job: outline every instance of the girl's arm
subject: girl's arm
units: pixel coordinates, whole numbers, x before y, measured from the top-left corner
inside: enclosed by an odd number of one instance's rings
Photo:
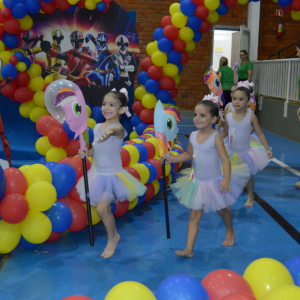
[[[226,193],[229,188],[231,192],[230,180],[231,178],[231,164],[221,136],[217,135],[215,138],[215,145],[219,154],[219,156],[221,160],[223,166],[224,178],[221,182],[219,186],[221,187],[220,191],[223,193]]]
[[[225,121],[223,123],[224,131],[220,134],[222,138],[226,138],[228,135],[228,125],[226,121],[226,114],[224,118]]]
[[[120,139],[122,139],[124,135],[124,129],[122,125],[117,125],[113,127],[105,129],[102,136],[98,139],[98,142],[101,142],[107,139],[111,136],[116,136]]]
[[[267,154],[270,159],[273,158],[273,153],[271,151],[265,136],[263,132],[262,131],[257,118],[253,113],[251,116],[251,123],[258,137],[262,144],[265,148],[267,152]]]
[[[253,74],[253,70],[248,70],[248,79],[246,79],[250,82],[251,82],[252,74]]]

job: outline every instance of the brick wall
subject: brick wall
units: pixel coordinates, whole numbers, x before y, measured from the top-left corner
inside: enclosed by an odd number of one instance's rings
[[[267,59],[269,55],[270,55],[300,40],[300,25],[299,21],[296,21],[291,18],[290,13],[283,12],[283,33],[282,37],[276,37],[277,27],[278,22],[274,20],[276,13],[276,9],[280,9],[279,5],[271,0],[264,0],[261,4],[261,10],[259,39],[258,58],[260,60]],[[283,52],[281,58],[284,58],[295,53],[295,47],[293,47]]]
[[[188,63],[184,65],[184,71],[180,74],[181,78],[181,81],[178,87],[179,93],[175,100],[181,109],[189,110],[193,110],[196,103],[198,103],[208,91],[203,82],[203,75],[212,63],[212,31],[204,34],[201,41],[196,44],[196,48],[190,55],[190,59]],[[159,27],[161,27],[161,21],[162,17],[169,14],[169,6],[176,1],[168,1],[162,0],[158,1],[140,0],[115,0],[121,5],[125,11],[137,11],[137,31],[140,39],[141,59],[147,56],[146,51],[146,45],[150,42],[154,40],[152,35],[154,30]],[[220,25],[234,26],[245,25],[247,24],[247,19],[248,5],[240,6],[230,9],[226,16],[221,16],[217,24]]]

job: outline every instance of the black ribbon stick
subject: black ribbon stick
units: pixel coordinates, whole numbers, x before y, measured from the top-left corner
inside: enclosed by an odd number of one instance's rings
[[[170,231],[169,214],[168,202],[167,189],[166,177],[165,166],[165,161],[164,159],[162,167],[163,175],[164,194],[165,214],[166,223],[167,239],[170,239]]]

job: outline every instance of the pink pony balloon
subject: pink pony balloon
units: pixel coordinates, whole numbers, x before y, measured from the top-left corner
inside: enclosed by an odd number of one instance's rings
[[[222,87],[219,79],[216,73],[211,69],[211,72],[205,74],[204,79],[204,83],[207,84],[209,89],[214,95],[219,97],[219,102],[222,107],[223,103],[222,100],[223,92]]]

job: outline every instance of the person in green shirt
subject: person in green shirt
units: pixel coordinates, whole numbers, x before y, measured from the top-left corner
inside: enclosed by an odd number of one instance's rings
[[[218,73],[218,77],[221,83],[221,84],[223,91],[225,102],[223,106],[224,107],[229,103],[231,102],[231,88],[234,84],[234,79],[233,70],[229,67],[228,66],[228,59],[225,57],[221,57],[220,59]]]
[[[238,70],[238,81],[247,81],[251,82],[251,80],[253,72],[253,64],[250,62],[247,51],[245,50],[241,50],[240,53],[241,64]]]

